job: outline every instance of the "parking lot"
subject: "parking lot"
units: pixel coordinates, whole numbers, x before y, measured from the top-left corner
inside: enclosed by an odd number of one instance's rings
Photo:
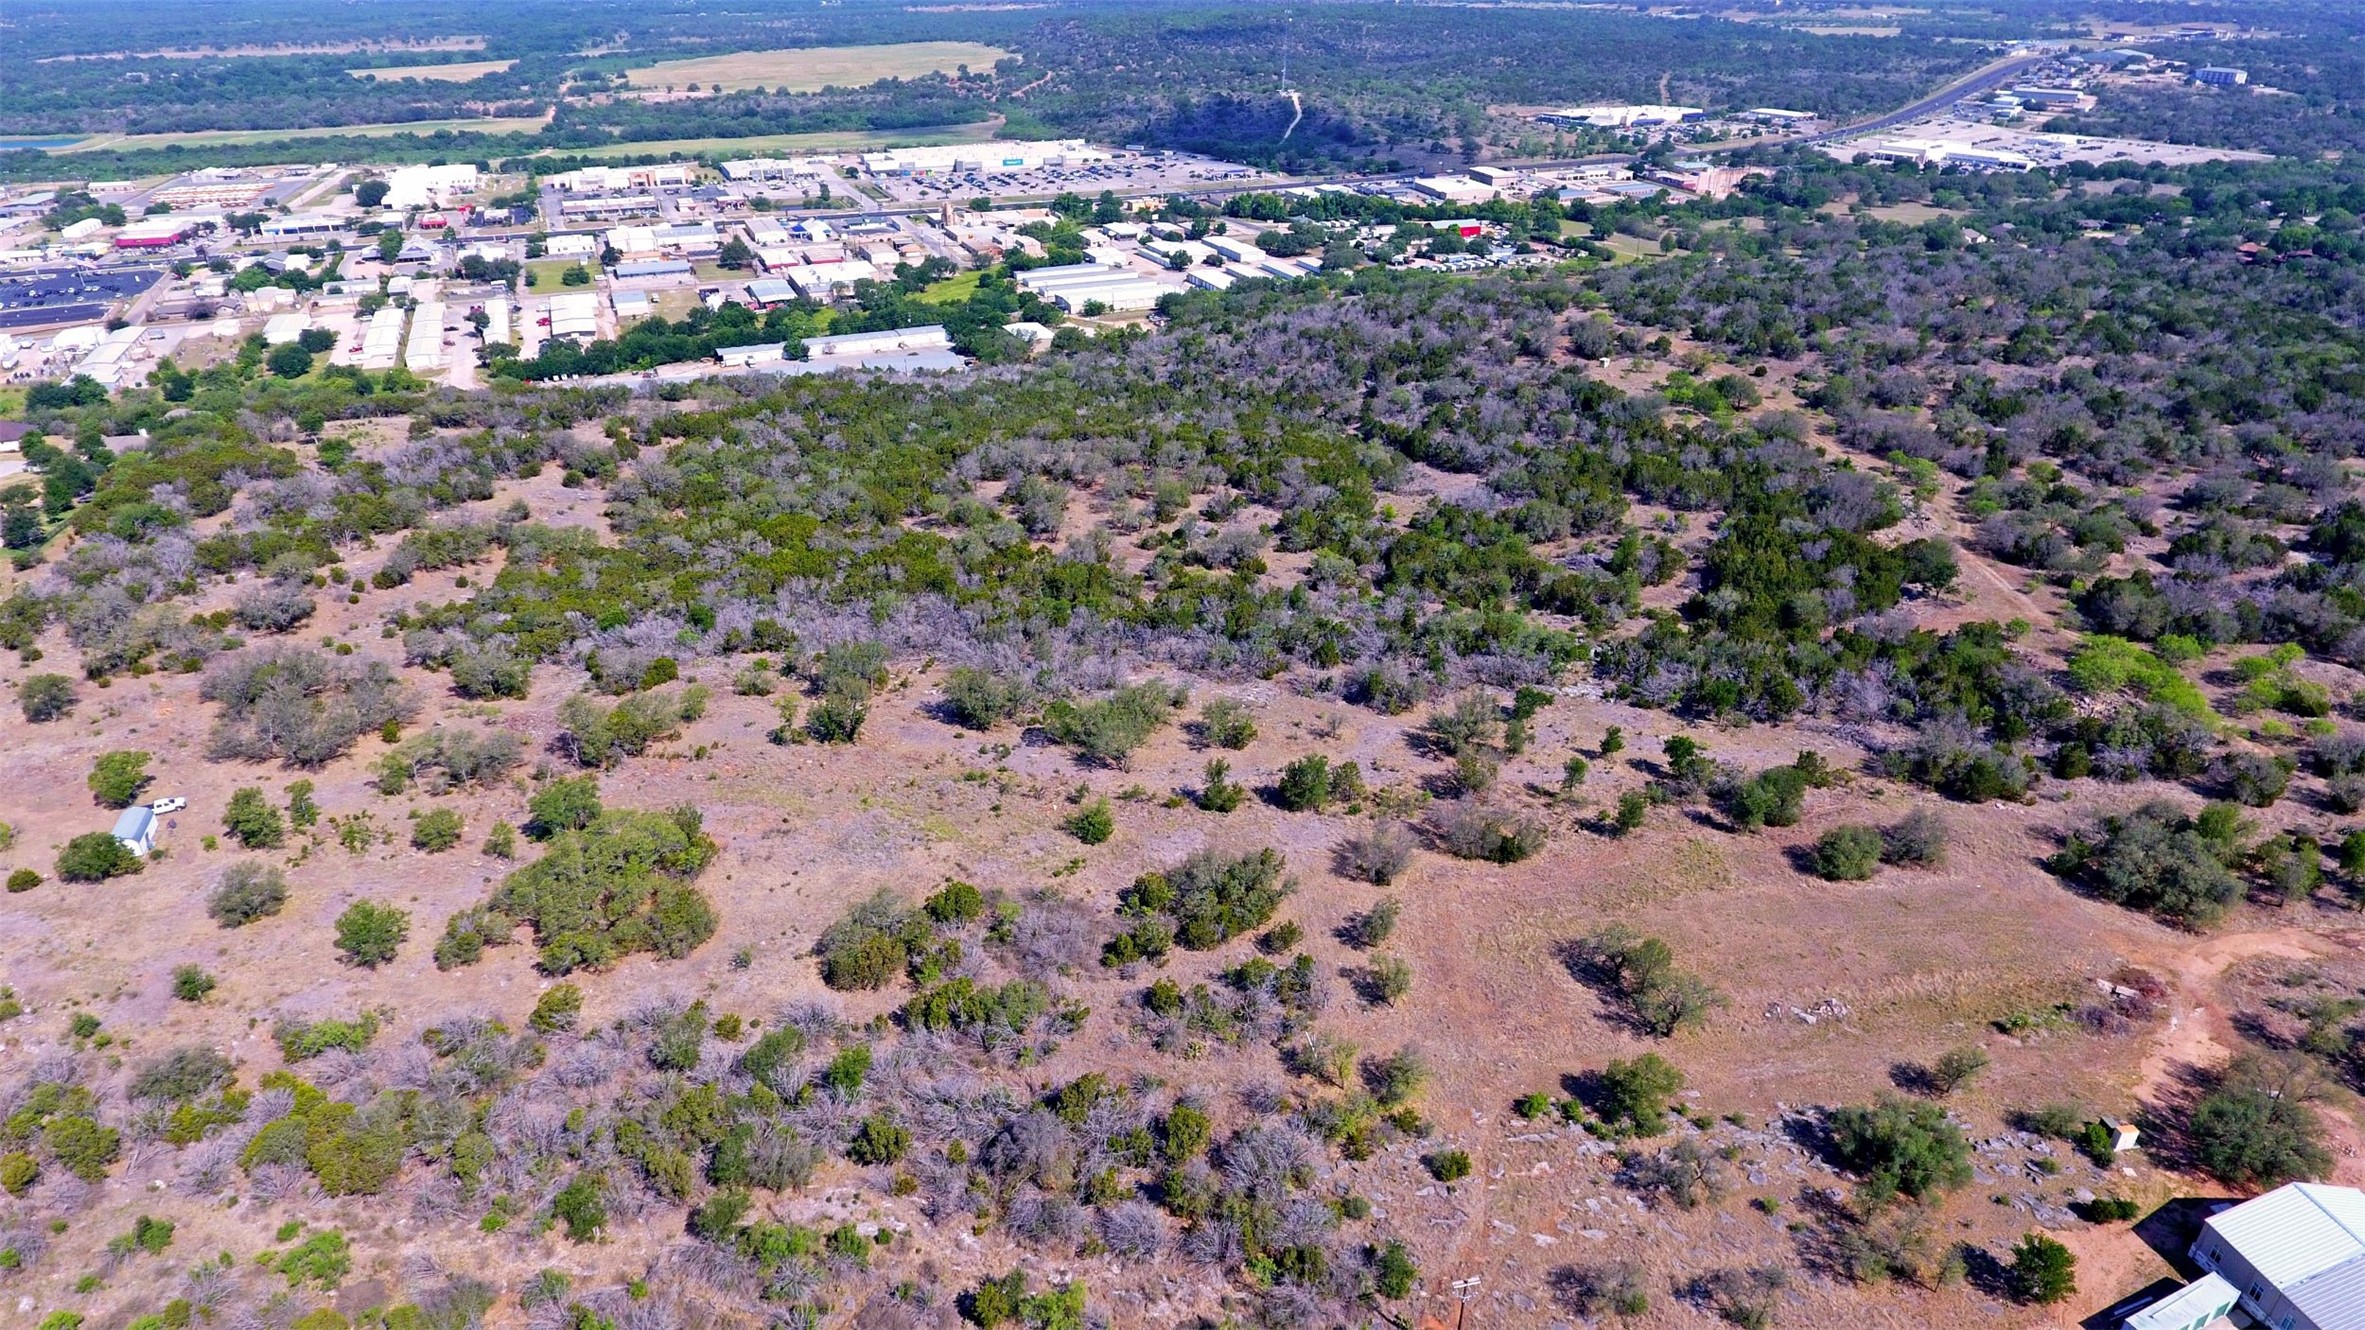
[[[975,197],[1004,198],[1051,197],[1067,191],[1091,197],[1105,190],[1189,193],[1219,184],[1235,186],[1282,180],[1280,176],[1241,165],[1182,154],[1120,152],[1107,161],[1002,173],[973,172],[904,176],[864,176],[864,182],[879,189],[894,203],[964,202]]]
[[[134,299],[161,280],[166,270],[152,267],[128,267],[99,270],[76,268],[41,269],[0,278],[0,329],[36,328],[103,319],[117,302]]]

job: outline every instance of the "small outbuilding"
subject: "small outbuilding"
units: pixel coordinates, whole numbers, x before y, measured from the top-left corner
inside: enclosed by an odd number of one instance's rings
[[[153,852],[156,820],[153,810],[145,805],[136,805],[123,811],[113,829],[113,836],[133,853],[144,857]]]

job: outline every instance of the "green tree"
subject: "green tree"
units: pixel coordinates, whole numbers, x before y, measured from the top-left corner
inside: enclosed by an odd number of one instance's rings
[[[413,825],[409,842],[413,847],[430,854],[441,853],[457,845],[464,829],[462,816],[457,810],[449,808],[436,808],[422,815]]]
[[[602,814],[596,776],[585,775],[580,777],[555,779],[546,783],[531,796],[528,803],[529,818],[523,829],[531,840],[546,841],[563,831],[587,827]]]
[[[1685,1079],[1682,1072],[1657,1054],[1646,1052],[1633,1060],[1612,1060],[1599,1076],[1599,1098],[1602,1118],[1614,1124],[1623,1124],[1637,1135],[1655,1136],[1664,1130],[1667,1105],[1682,1090]]]
[[[1866,1195],[1877,1203],[1900,1194],[1919,1200],[1965,1185],[1972,1177],[1969,1146],[1961,1132],[1936,1104],[1910,1103],[1889,1095],[1873,1106],[1842,1107],[1829,1114],[1828,1127],[1833,1150],[1840,1163],[1863,1178]]]
[[[2299,1056],[2249,1053],[2236,1058],[2194,1104],[2185,1128],[2195,1162],[2217,1179],[2239,1186],[2269,1188],[2291,1180],[2327,1177],[2334,1161],[2322,1141],[2322,1127],[2310,1104],[2322,1091],[2314,1070]]]
[[[375,968],[394,959],[409,930],[409,915],[400,908],[358,899],[336,919],[336,947],[350,963],[365,968]]]
[[[2063,1244],[2041,1233],[2026,1234],[2014,1249],[2009,1278],[2015,1296],[2025,1302],[2041,1305],[2051,1305],[2065,1300],[2076,1292],[2074,1254]]]
[[[20,687],[19,700],[22,713],[29,722],[40,723],[61,719],[71,711],[77,699],[73,683],[67,676],[53,673],[43,673],[28,677]]]
[[[137,873],[142,868],[139,856],[108,832],[92,832],[76,836],[60,850],[56,863],[56,876],[64,882],[101,882],[113,877]]]
[[[269,352],[264,365],[274,376],[285,379],[301,378],[312,370],[315,355],[299,343],[291,342],[277,346]]]
[[[363,209],[375,209],[381,206],[390,190],[389,182],[378,179],[360,181],[355,187],[354,192],[356,203]]]
[[[95,798],[102,806],[117,809],[127,808],[151,780],[146,769],[151,757],[148,752],[127,750],[106,753],[97,758],[86,781]]]
[[[249,849],[276,848],[283,843],[285,832],[284,820],[279,810],[270,804],[259,787],[242,787],[234,792],[224,813],[224,828],[230,836]]]

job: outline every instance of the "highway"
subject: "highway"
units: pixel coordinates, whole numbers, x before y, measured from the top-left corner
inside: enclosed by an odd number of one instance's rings
[[[2048,53],[2014,58],[1991,65],[1912,104],[1874,119],[1785,141],[1810,145],[1835,141],[1862,134],[1878,132],[1917,119],[2008,83],[2026,71],[2055,57]]]

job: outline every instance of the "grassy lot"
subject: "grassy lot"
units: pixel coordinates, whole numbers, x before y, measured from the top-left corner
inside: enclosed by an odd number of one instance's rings
[[[351,69],[345,71],[355,77],[386,81],[413,79],[427,81],[466,82],[494,73],[505,72],[515,65],[515,59]]]
[[[978,287],[983,272],[971,270],[932,284],[918,294],[915,299],[923,303],[952,305],[966,302],[973,296]]]
[[[774,154],[821,153],[897,147],[976,142],[992,139],[1001,126],[1000,118],[975,123],[888,131],[854,131],[618,143],[601,146],[568,150],[568,154],[595,158],[646,155],[693,156],[708,153],[726,153],[735,157]]]
[[[694,84],[732,91],[761,87],[807,92],[831,86],[862,87],[889,78],[909,78],[933,72],[953,73],[962,65],[984,71],[1012,53],[974,42],[934,41],[876,45],[772,50],[665,61],[626,72],[632,86],[647,88]]]
[[[567,269],[580,266],[576,259],[546,259],[531,261],[524,266],[533,279],[532,290],[538,294],[548,294],[573,289],[589,289],[585,288],[568,288],[563,285],[563,276]]]
[[[178,144],[190,147],[220,146],[307,139],[345,135],[379,137],[405,133],[425,135],[441,131],[496,133],[535,133],[547,122],[542,117],[485,117],[315,128],[98,136],[59,151],[68,153],[104,149],[136,150]]]

